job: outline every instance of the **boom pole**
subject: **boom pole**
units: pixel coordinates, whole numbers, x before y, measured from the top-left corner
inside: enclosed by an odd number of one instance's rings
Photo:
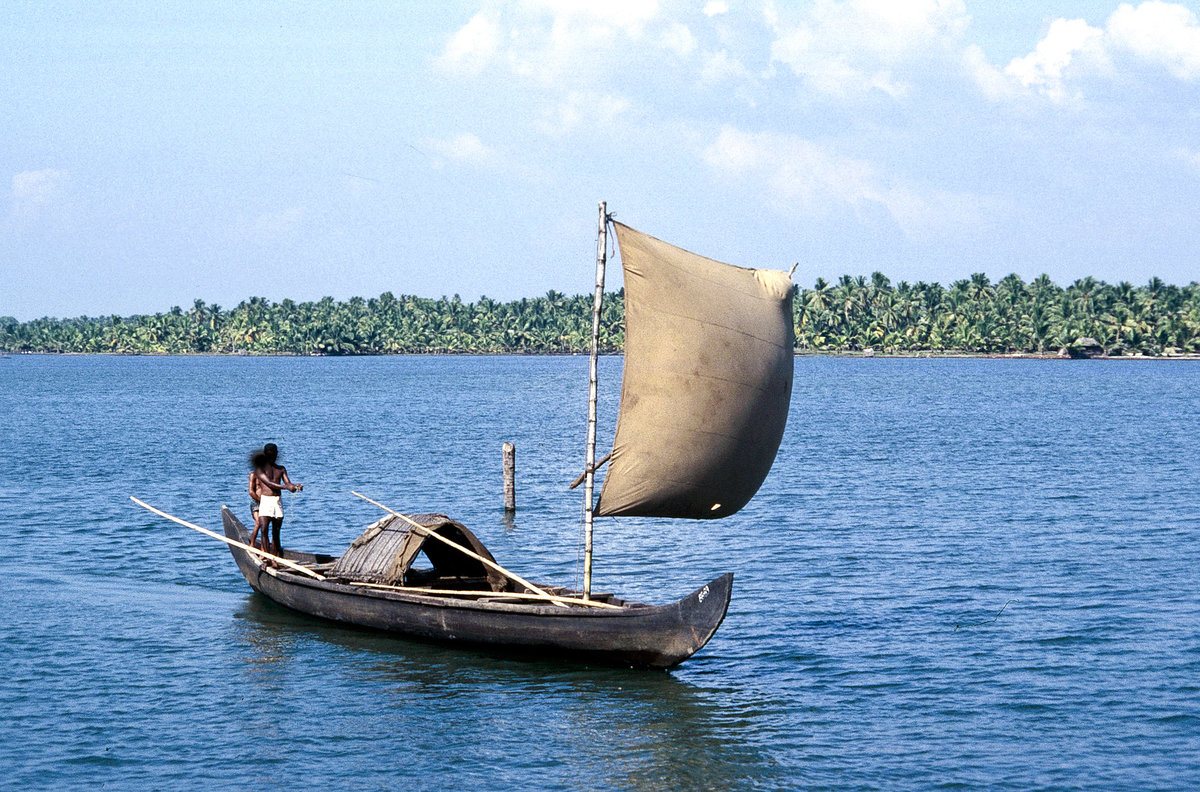
[[[595,454],[597,410],[599,336],[605,274],[607,246],[607,219],[606,202],[601,201],[598,207],[599,211],[595,293],[593,307],[591,345],[589,367],[589,396],[585,466],[584,509],[584,563],[583,600],[589,600],[591,588],[594,503]]]

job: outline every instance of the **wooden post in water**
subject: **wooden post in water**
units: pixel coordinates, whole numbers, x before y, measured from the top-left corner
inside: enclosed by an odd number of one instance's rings
[[[503,442],[503,448],[504,504],[505,512],[509,514],[514,513],[516,509],[515,486],[515,445],[509,442]]]
[[[606,202],[599,202],[599,223],[597,247],[596,280],[593,308],[591,343],[589,367],[589,397],[585,462],[584,563],[583,600],[590,600],[592,564],[592,538],[593,530],[595,454],[597,409],[599,336],[605,274],[607,247],[607,219]]]

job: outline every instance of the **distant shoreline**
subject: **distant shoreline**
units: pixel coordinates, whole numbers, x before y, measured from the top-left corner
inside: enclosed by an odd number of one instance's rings
[[[308,354],[285,352],[194,352],[172,353],[144,352],[68,352],[46,351],[0,351],[0,358],[24,356],[89,357],[203,358],[384,358],[407,357],[584,357],[588,352],[534,352],[512,351],[480,352],[448,352],[444,351],[356,354]],[[821,357],[832,358],[881,359],[974,359],[1071,361],[1076,360],[1148,361],[1185,361],[1200,360],[1200,353],[1188,353],[1153,355],[1100,355],[1084,358],[1074,358],[1056,353],[980,353],[949,350],[929,351],[882,352],[866,353],[862,351],[818,351],[796,350],[793,355],[798,358]],[[607,357],[623,356],[623,351],[603,351],[601,355]]]
[[[1142,287],[1083,278],[1062,289],[1043,275],[1028,283],[1013,274],[994,284],[982,273],[950,284],[892,282],[878,271],[869,278],[844,276],[835,284],[818,279],[812,288],[796,287],[792,308],[794,344],[800,355],[912,357],[1183,359],[1200,356],[1200,281],[1177,287],[1155,278]],[[592,343],[593,294],[566,295],[552,290],[544,296],[499,302],[486,297],[467,303],[459,297],[434,299],[388,292],[372,298],[353,297],[340,302],[329,297],[313,302],[251,298],[230,309],[196,300],[188,309],[176,306],[166,313],[21,321],[0,315],[0,351],[99,354],[306,356],[586,354]],[[611,354],[625,347],[624,294],[620,289],[604,302],[599,324],[599,346]]]
[[[1137,354],[1133,355],[1097,355],[1089,357],[1075,357],[1065,356],[1058,353],[983,353],[948,351],[915,351],[866,354],[862,352],[798,352],[796,357],[834,357],[871,359],[876,358],[896,359],[901,358],[938,358],[955,359],[959,358],[986,359],[1008,359],[1061,360],[1065,361],[1078,360],[1200,360],[1200,353],[1189,353],[1154,355]]]

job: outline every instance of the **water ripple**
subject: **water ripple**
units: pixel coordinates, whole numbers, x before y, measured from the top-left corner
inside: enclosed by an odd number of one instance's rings
[[[0,564],[11,584],[1,590],[0,760],[11,788],[283,788],[332,785],[356,789],[513,787],[525,789],[1121,790],[1200,789],[1200,566],[1196,566],[1200,367],[1189,365],[1055,365],[1034,361],[800,359],[787,435],[768,484],[742,513],[716,524],[601,520],[596,537],[598,585],[647,601],[670,601],[725,570],[737,573],[729,618],[704,652],[670,674],[563,666],[412,643],[314,621],[250,594],[223,547],[129,506],[134,493],[182,516],[215,527],[221,502],[245,511],[243,456],[252,445],[273,439],[306,492],[289,500],[285,543],[330,550],[343,547],[377,514],[347,494],[354,487],[411,510],[447,510],[475,528],[497,557],[532,578],[570,584],[578,573],[579,501],[564,488],[582,463],[585,358],[188,359],[20,357],[0,365],[0,514],[11,552]],[[517,443],[519,514],[508,524],[500,511],[500,442]],[[601,425],[613,427],[621,361],[602,360]]]

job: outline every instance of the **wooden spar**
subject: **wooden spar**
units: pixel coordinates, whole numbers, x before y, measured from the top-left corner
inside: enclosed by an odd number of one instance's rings
[[[516,511],[515,484],[515,446],[509,442],[505,442],[502,447],[503,461],[504,493],[504,505],[505,511],[511,513]]]
[[[135,497],[130,496],[131,500],[138,505],[160,516],[179,524],[223,541],[230,545],[235,546],[264,558],[270,559],[318,580],[325,580],[325,577],[301,565],[281,557],[270,554],[246,544],[233,540],[197,525],[183,520],[151,506]]]
[[[597,407],[599,337],[607,251],[607,220],[606,202],[600,201],[599,210],[595,292],[593,306],[592,329],[589,368],[589,393],[585,467],[584,510],[584,566],[583,599],[590,600],[591,583],[594,506],[595,452]]]
[[[612,457],[613,453],[611,451],[595,463],[594,470],[597,470],[605,465]],[[579,486],[584,480],[586,476],[586,471],[580,474],[568,487],[569,490],[572,490]]]
[[[366,582],[352,581],[349,585],[421,595],[463,596],[482,597],[512,598],[542,600],[541,596],[536,594],[507,592],[479,591],[433,589],[425,589],[414,587],[396,586]],[[549,595],[557,602],[569,603],[598,608],[621,610],[619,606],[592,600],[584,600],[579,598],[554,595]]]
[[[434,538],[458,550],[464,554],[479,561],[485,565],[504,575],[517,583],[526,587],[542,597],[553,601],[554,597],[539,587],[492,561],[457,543],[438,534],[413,520],[409,517],[355,491],[350,493],[384,510],[406,522],[425,536]],[[554,602],[561,607],[568,607],[560,603]]]

